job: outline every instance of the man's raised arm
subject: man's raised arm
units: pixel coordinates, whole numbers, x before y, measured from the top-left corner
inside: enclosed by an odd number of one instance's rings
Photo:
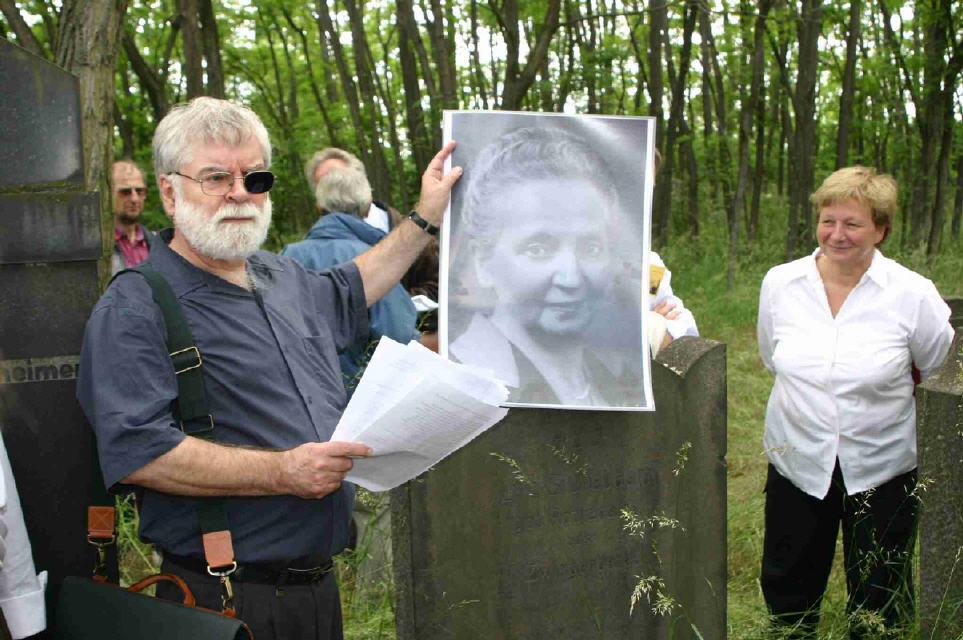
[[[386,294],[401,278],[430,240],[430,234],[411,221],[403,221],[386,238],[354,260],[359,269],[364,285],[366,301],[369,306]],[[445,162],[456,144],[450,141],[434,157],[422,176],[421,193],[415,211],[431,225],[440,226],[449,200],[452,187],[462,174],[462,167],[454,167],[446,176],[443,172]]]

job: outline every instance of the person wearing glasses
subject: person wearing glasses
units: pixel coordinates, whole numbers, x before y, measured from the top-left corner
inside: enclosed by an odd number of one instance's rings
[[[164,555],[161,570],[184,578],[201,607],[218,610],[230,603],[258,640],[289,638],[342,639],[340,600],[330,558],[345,548],[354,495],[342,481],[355,458],[373,454],[365,444],[328,441],[347,403],[337,354],[368,334],[368,308],[395,286],[442,220],[452,186],[462,172],[457,168],[444,175],[443,165],[454,145],[443,147],[424,172],[417,211],[368,252],[324,271],[310,270],[291,258],[259,250],[271,222],[271,143],[263,123],[253,111],[228,101],[203,97],[173,108],[157,126],[153,142],[155,172],[163,205],[174,226],[160,233],[146,264],[168,281],[184,314],[202,362],[203,385],[214,430],[212,440],[185,434],[171,410],[179,391],[166,340],[166,325],[145,278],[133,271],[116,277],[95,307],[86,327],[78,379],[78,400],[95,431],[105,486],[113,490],[128,484],[143,488],[139,533]],[[221,496],[230,536],[201,537],[197,498]],[[182,600],[180,589],[157,585],[159,598]]]
[[[144,209],[147,192],[143,172],[132,160],[119,160],[112,165],[111,182],[115,232],[111,266],[113,275],[124,269],[134,267],[148,258],[153,234],[138,222]]]
[[[326,159],[318,165],[314,173],[316,177],[315,196],[321,216],[302,241],[287,245],[282,252],[310,269],[322,270],[350,260],[369,249],[382,240],[389,232],[387,213],[372,203],[372,190],[363,164],[353,155],[340,149],[324,149]],[[384,335],[403,344],[421,337],[416,328],[418,310],[400,282],[369,309],[369,336],[353,345],[339,355],[341,370],[349,397],[360,380],[363,370],[379,339]],[[372,211],[384,212],[384,217],[372,217]]]

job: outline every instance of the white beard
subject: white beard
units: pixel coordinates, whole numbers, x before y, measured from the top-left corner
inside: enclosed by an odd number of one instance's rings
[[[224,204],[212,215],[207,214],[185,199],[179,184],[175,180],[174,185],[175,205],[174,226],[194,249],[206,257],[221,260],[243,260],[255,253],[266,239],[272,216],[272,205],[269,195],[260,209],[254,203],[236,204]],[[233,217],[253,217],[253,221],[222,223],[221,220]]]

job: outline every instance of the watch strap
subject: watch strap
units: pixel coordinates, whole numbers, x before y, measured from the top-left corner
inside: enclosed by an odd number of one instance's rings
[[[418,212],[414,210],[406,217],[430,235],[437,236],[441,228],[432,224],[419,215]]]

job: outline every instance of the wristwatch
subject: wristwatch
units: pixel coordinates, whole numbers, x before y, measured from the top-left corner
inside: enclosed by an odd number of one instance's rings
[[[432,224],[420,216],[417,211],[413,211],[406,217],[430,235],[437,236],[440,230],[438,226]]]

